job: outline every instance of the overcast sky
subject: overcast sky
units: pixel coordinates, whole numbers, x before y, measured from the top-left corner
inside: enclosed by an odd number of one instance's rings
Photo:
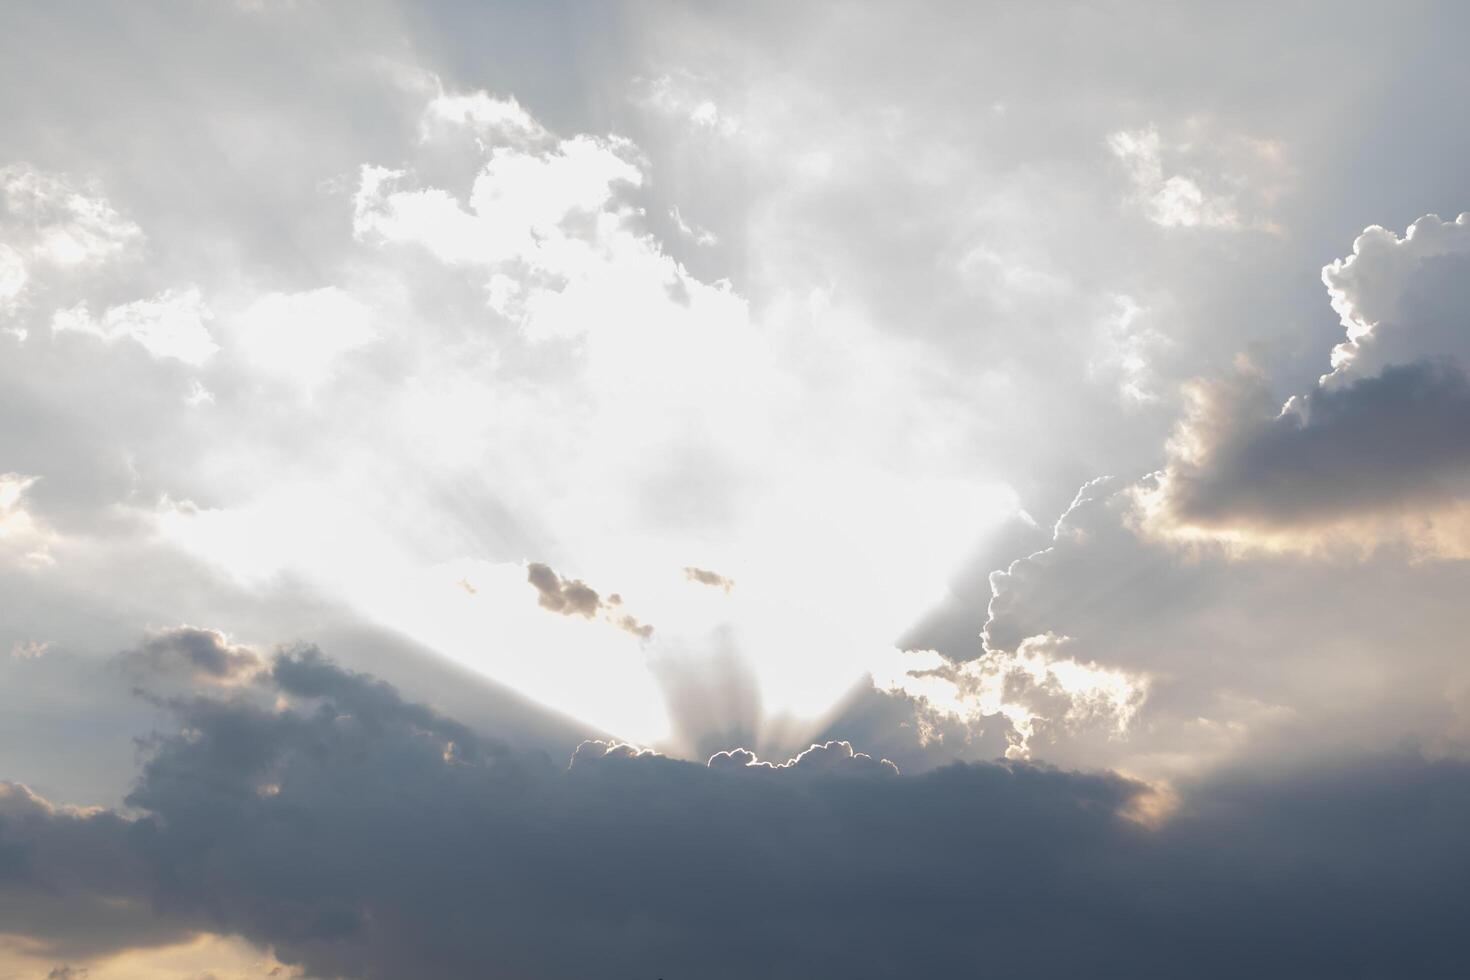
[[[725,4],[51,0],[0,10],[0,980],[330,978],[1350,977],[1456,976],[1470,903],[1470,467],[1469,9],[1454,3]]]

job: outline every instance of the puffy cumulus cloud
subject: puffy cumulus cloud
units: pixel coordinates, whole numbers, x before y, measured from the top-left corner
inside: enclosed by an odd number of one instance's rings
[[[27,262],[63,267],[76,267],[113,258],[142,240],[141,229],[90,188],[80,188],[60,174],[50,173],[21,164],[9,164],[0,168],[0,235],[5,247],[0,253],[0,302],[8,288],[12,297],[25,285]]]
[[[183,671],[191,680],[224,683],[247,679],[264,669],[264,661],[249,648],[230,644],[220,631],[181,626],[155,632],[137,647],[120,655],[120,661],[130,673],[146,677]]]
[[[219,349],[206,325],[214,316],[197,289],[190,288],[179,291],[167,290],[152,299],[139,300],[108,308],[100,318],[92,316],[85,303],[56,312],[51,319],[51,329],[56,332],[69,331],[92,335],[109,342],[125,339],[133,340],[155,357],[172,358],[196,367],[203,364]]]
[[[1409,364],[1425,358],[1450,358],[1462,364],[1470,360],[1470,288],[1466,284],[1466,272],[1470,265],[1470,212],[1448,222],[1429,214],[1411,224],[1403,237],[1378,225],[1367,228],[1353,243],[1352,255],[1330,262],[1321,272],[1333,307],[1341,318],[1348,339],[1332,350],[1332,372],[1322,380],[1325,386],[1338,387],[1380,374],[1387,366]]]
[[[599,593],[578,579],[564,579],[544,563],[530,562],[527,566],[527,581],[538,591],[537,601],[542,608],[567,616],[577,615],[587,619],[594,619],[600,611],[610,623],[645,640],[653,634],[653,626],[646,624],[640,624],[634,616],[618,611],[623,599],[618,593],[613,593],[604,600]]]
[[[922,775],[851,779],[852,749],[838,742],[812,750],[787,768],[764,768],[734,751],[730,768],[692,764],[609,743],[585,743],[571,767],[489,741],[368,677],[339,669],[312,651],[276,657],[269,705],[215,695],[174,700],[179,734],[157,738],[129,800],[130,814],[59,807],[12,783],[0,790],[0,900],[11,940],[77,969],[97,969],[235,935],[272,953],[283,974],[371,978],[467,974],[566,979],[604,971],[724,977],[1003,972],[1063,978],[1120,962],[1139,975],[1235,976],[1293,962],[1324,970],[1440,974],[1457,961],[1470,859],[1460,828],[1470,813],[1470,771],[1408,754],[1357,760],[1279,774],[1243,771],[1185,788],[1169,817],[1146,827],[1136,816],[1153,796],[1146,785],[1114,775],[1073,773],[1022,763],[958,765]]]
[[[483,91],[453,93],[444,91],[441,84],[438,94],[429,103],[424,112],[421,123],[421,139],[428,140],[467,128],[490,143],[543,143],[552,141],[553,137],[514,97],[498,98]],[[488,144],[481,144],[483,149],[489,149]]]
[[[666,758],[662,754],[652,749],[621,742],[592,739],[581,742],[573,752],[568,764],[569,769],[604,763],[616,764],[622,761]]]
[[[1280,143],[1214,132],[1216,128],[1198,119],[1190,121],[1179,139],[1165,140],[1156,127],[1114,132],[1107,138],[1107,146],[1125,169],[1134,187],[1134,198],[1150,221],[1166,228],[1196,228],[1237,229],[1247,227],[1278,230],[1268,213],[1269,206],[1281,192],[1286,172]],[[1252,207],[1253,213],[1242,215],[1242,207]],[[1249,196],[1249,204],[1242,204],[1240,198]]]
[[[1368,549],[1383,541],[1404,542],[1427,554],[1464,555],[1470,547],[1470,384],[1465,373],[1470,346],[1470,215],[1448,223],[1432,215],[1417,221],[1403,238],[1375,226],[1357,239],[1352,256],[1328,265],[1322,274],[1349,338],[1332,352],[1333,368],[1314,389],[1276,408],[1264,372],[1244,361],[1233,377],[1193,385],[1189,411],[1171,443],[1169,466],[1139,494],[1153,527],[1168,534],[1215,539],[1246,547],[1319,549],[1341,544]]]
[[[561,295],[596,275],[610,258],[660,264],[659,248],[631,229],[636,214],[619,190],[640,186],[645,178],[634,145],[618,137],[582,135],[552,141],[514,100],[498,100],[482,92],[458,96],[441,95],[432,101],[425,117],[445,126],[470,128],[487,156],[470,189],[467,211],[453,195],[441,188],[401,189],[408,172],[364,165],[354,203],[354,232],[362,240],[420,245],[446,262],[482,266],[496,274],[487,283],[491,303],[499,312],[525,317],[535,312],[537,286],[560,285],[551,292]]]
[[[1323,753],[1364,751],[1408,737],[1435,753],[1464,758],[1470,749],[1470,670],[1446,638],[1470,628],[1470,618],[1455,597],[1470,584],[1466,563],[1410,562],[1392,548],[1346,562],[1293,552],[1253,552],[1247,561],[1221,546],[1185,547],[1149,532],[1138,502],[1140,483],[1113,478],[1088,483],[1054,527],[1050,545],[1016,559],[989,577],[988,614],[982,628],[980,657],[970,661],[961,650],[911,653],[876,663],[872,674],[878,689],[895,692],[890,705],[862,704],[843,717],[871,746],[911,768],[944,759],[1030,750],[1036,756],[1066,765],[1115,767],[1152,777],[1177,778],[1242,758],[1300,759]],[[864,710],[886,725],[908,725],[909,740],[884,741],[862,722]],[[1391,666],[1383,660],[1385,649],[1396,652]]]
[[[1027,759],[1035,748],[1045,755],[1055,746],[1070,739],[1125,739],[1131,722],[1147,698],[1149,676],[1077,660],[1066,654],[1073,641],[1049,633],[1022,639],[1013,650],[993,648],[984,640],[980,658],[956,663],[934,651],[895,651],[873,670],[873,683],[879,690],[916,699],[920,743],[944,737],[944,721],[962,722],[966,741],[982,736],[991,725],[1000,725],[1007,740],[1006,756]]]
[[[708,768],[727,770],[791,770],[806,775],[898,775],[898,767],[888,759],[876,759],[870,755],[855,750],[850,742],[843,740],[832,740],[813,745],[781,764],[762,761],[750,750],[742,748],[723,750],[712,755],[706,763]]]

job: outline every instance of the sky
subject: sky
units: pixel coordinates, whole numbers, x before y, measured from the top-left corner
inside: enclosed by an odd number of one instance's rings
[[[193,0],[148,4],[58,0],[0,10],[0,980],[508,978],[1381,977],[1458,975],[1470,899],[1470,183],[1465,8],[1455,3],[457,3]]]

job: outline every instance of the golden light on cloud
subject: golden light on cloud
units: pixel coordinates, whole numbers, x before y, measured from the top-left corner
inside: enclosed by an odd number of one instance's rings
[[[202,933],[183,942],[155,947],[127,949],[100,957],[68,957],[49,951],[27,938],[0,934],[0,977],[36,978],[57,978],[61,980],[199,980],[202,976],[216,980],[288,980],[305,976],[297,968],[283,964],[268,950],[263,950],[239,937]]]

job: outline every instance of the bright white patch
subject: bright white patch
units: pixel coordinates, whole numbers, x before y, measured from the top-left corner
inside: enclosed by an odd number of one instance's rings
[[[1192,138],[1165,144],[1154,127],[1117,132],[1107,138],[1107,146],[1125,167],[1133,186],[1133,197],[1150,221],[1165,228],[1256,228],[1265,231],[1280,231],[1265,213],[1280,192],[1279,186],[1285,167],[1279,145],[1266,141],[1216,134],[1197,121],[1188,126]],[[1168,165],[1165,157],[1194,157],[1196,164],[1185,172]]]
[[[270,293],[254,303],[235,320],[232,338],[256,367],[309,391],[328,377],[337,358],[344,353],[369,343],[375,335],[371,325],[372,312],[364,303],[335,286],[297,294]]]
[[[483,285],[489,307],[517,329],[464,334],[458,343],[426,342],[421,324],[380,315],[374,325],[405,352],[403,373],[344,421],[326,407],[321,416],[327,450],[281,470],[267,492],[209,511],[174,502],[157,514],[162,533],[244,579],[262,580],[287,570],[330,590],[385,623],[535,698],[625,738],[655,744],[670,733],[655,661],[735,651],[751,663],[764,715],[814,723],[861,678],[861,666],[937,598],[972,540],[1015,508],[1011,490],[955,464],[970,447],[971,422],[931,396],[934,367],[928,349],[874,325],[831,289],[774,296],[758,319],[728,282],[701,282],[667,253],[628,198],[645,180],[636,148],[622,140],[584,135],[530,146],[486,129],[484,154],[467,202],[403,169],[363,167],[353,220],[357,237],[381,245],[385,266],[397,249],[421,249]],[[650,639],[541,609],[524,562],[538,560],[624,600],[618,608],[655,629]],[[691,589],[683,570],[695,563],[741,582],[738,590]],[[437,114],[483,115],[475,99]]]
[[[192,407],[196,407],[205,404],[213,404],[215,400],[214,394],[199,381],[195,380],[191,382],[189,395],[185,399],[186,404]]]
[[[1093,373],[1116,376],[1119,393],[1127,402],[1139,404],[1157,401],[1159,396],[1153,389],[1153,378],[1148,356],[1154,349],[1167,341],[1162,335],[1146,326],[1147,309],[1139,305],[1132,297],[1120,294],[1114,297],[1114,310],[1101,319],[1098,339],[1100,350],[1090,366]]]
[[[447,128],[467,128],[486,138],[516,141],[536,141],[549,138],[549,134],[513,97],[502,99],[493,97],[483,91],[453,94],[442,92],[428,104],[420,129],[423,140],[431,138],[438,132]]]
[[[1148,693],[1148,677],[1077,660],[1065,655],[1068,638],[1045,634],[1023,640],[1014,652],[990,649],[979,659],[955,664],[934,651],[891,651],[871,672],[877,688],[918,699],[922,710],[980,728],[987,716],[1007,718],[1014,732],[1007,757],[1028,758],[1037,729],[1048,726],[1067,732],[1092,730],[1105,737],[1122,737]]]
[[[669,75],[663,75],[651,80],[641,103],[655,111],[678,121],[684,126],[728,137],[736,136],[743,130],[740,120],[723,111],[715,101],[701,94],[697,80],[689,77],[676,78]]]
[[[685,219],[676,205],[670,211],[670,216],[679,232],[700,246],[710,246],[718,244],[718,237],[706,229],[691,224]]]
[[[142,238],[141,230],[136,225],[122,217],[106,200],[86,195],[58,176],[13,166],[0,169],[0,198],[4,198],[2,211],[17,220],[23,230],[20,239],[32,260],[64,266],[73,266],[110,258]]]
[[[218,350],[205,324],[213,316],[196,288],[180,291],[166,290],[151,300],[141,300],[110,308],[99,318],[93,317],[84,303],[55,313],[50,324],[53,331],[71,331],[89,334],[108,341],[131,339],[159,358],[172,358],[194,366],[200,366]]]
[[[24,260],[17,251],[4,243],[0,243],[0,313],[6,312],[14,306],[15,302],[25,288],[29,277]]]
[[[1378,225],[1369,227],[1354,241],[1352,255],[1330,262],[1321,272],[1333,307],[1339,315],[1348,338],[1331,352],[1332,371],[1320,380],[1328,389],[1377,374],[1390,365],[1410,363],[1427,356],[1451,356],[1470,363],[1470,331],[1465,328],[1462,310],[1443,315],[1443,311],[1427,309],[1414,280],[1435,265],[1458,259],[1461,271],[1470,260],[1470,212],[1448,222],[1430,214],[1415,221],[1402,237]]]
[[[35,519],[23,506],[23,499],[28,489],[37,481],[36,477],[12,473],[0,474],[0,555],[10,554],[29,564],[44,565],[53,563],[49,549],[56,539],[55,534]]]

